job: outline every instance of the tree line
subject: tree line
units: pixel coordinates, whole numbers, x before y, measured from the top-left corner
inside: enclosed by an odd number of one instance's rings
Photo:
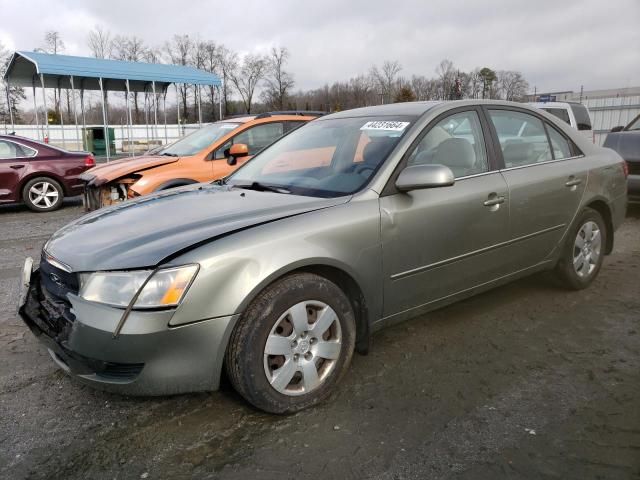
[[[218,120],[221,101],[223,117],[245,113],[250,114],[273,110],[320,110],[329,112],[383,103],[424,100],[448,100],[468,98],[485,98],[524,101],[530,85],[519,71],[493,69],[486,66],[467,71],[459,70],[451,60],[444,59],[436,67],[433,76],[421,75],[403,76],[403,66],[396,60],[387,60],[352,78],[327,84],[320,88],[306,90],[296,89],[295,76],[288,68],[290,53],[286,47],[272,47],[267,54],[253,53],[242,55],[221,43],[193,37],[187,34],[175,35],[161,46],[149,46],[138,36],[115,35],[97,25],[87,36],[87,45],[93,57],[138,62],[163,63],[190,66],[218,75],[224,83],[219,96],[214,87],[195,88],[191,85],[177,85],[177,104],[168,108],[167,113],[173,120],[179,112],[182,121],[191,122],[198,120],[198,99],[199,95],[204,122]],[[56,124],[61,117],[67,124],[73,118],[69,91],[54,89],[50,116]],[[148,94],[130,93],[134,123],[148,123],[153,103],[159,99]],[[42,44],[37,50],[49,53],[64,53],[65,47],[61,34],[55,30],[46,33]],[[24,116],[19,107],[25,98],[24,90],[13,86],[8,95],[17,121]],[[101,123],[100,103],[88,101],[87,120],[91,123]],[[124,109],[120,103],[109,104],[109,116],[116,121],[125,117]],[[3,83],[0,117],[7,116],[6,87]],[[10,53],[0,45],[0,64],[5,68]]]

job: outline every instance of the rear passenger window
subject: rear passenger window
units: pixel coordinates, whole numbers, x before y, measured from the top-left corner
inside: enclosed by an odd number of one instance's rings
[[[520,167],[548,161],[553,159],[551,150],[542,121],[533,115],[519,112],[504,110],[489,110],[490,116],[495,128],[500,144],[506,168]]]
[[[591,130],[592,128],[591,120],[587,109],[584,105],[578,104],[570,104],[575,118],[578,130]]]
[[[544,108],[542,109],[562,120],[566,123],[570,125],[571,124],[568,110],[567,109],[559,108]]]
[[[463,177],[488,171],[488,164],[483,134],[478,115],[475,111],[469,111],[452,115],[444,119],[429,130],[409,156],[408,165],[439,164],[449,167],[457,178]]]
[[[563,159],[572,157],[571,147],[568,140],[552,127],[547,124],[547,129],[551,143],[553,152],[554,159]]]

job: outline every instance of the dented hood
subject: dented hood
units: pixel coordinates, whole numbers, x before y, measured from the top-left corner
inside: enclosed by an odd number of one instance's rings
[[[133,173],[171,163],[178,161],[180,157],[160,156],[139,156],[141,157],[124,158],[107,163],[98,165],[83,173],[80,178],[93,186],[98,186]]]
[[[326,199],[256,191],[204,184],[200,184],[170,190],[93,212],[67,225],[55,233],[45,246],[47,253],[77,272],[86,271],[131,269],[154,266],[173,254],[205,241],[242,229],[287,217],[337,205],[347,202],[349,197]]]

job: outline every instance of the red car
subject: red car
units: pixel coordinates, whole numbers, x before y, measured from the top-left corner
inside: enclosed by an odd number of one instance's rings
[[[65,196],[74,196],[82,193],[84,183],[77,177],[96,164],[92,154],[85,152],[70,152],[44,143],[13,135],[0,135],[0,204],[23,202],[31,209],[38,212],[52,211],[60,207]]]

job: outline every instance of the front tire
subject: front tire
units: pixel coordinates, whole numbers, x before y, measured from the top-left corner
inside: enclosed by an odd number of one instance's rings
[[[579,290],[588,287],[596,277],[603,263],[604,253],[608,234],[605,223],[599,212],[586,207],[569,233],[559,261],[556,267],[556,275],[563,285],[570,289]]]
[[[272,413],[291,413],[319,403],[327,397],[347,371],[353,354],[355,342],[355,318],[349,300],[337,285],[322,277],[308,273],[295,273],[275,282],[258,295],[241,317],[232,334],[226,354],[225,362],[228,375],[235,389],[248,401],[259,409]]]
[[[48,212],[58,209],[62,204],[64,196],[64,191],[60,183],[53,179],[48,177],[38,177],[30,180],[26,183],[23,189],[23,202],[32,210],[38,212]]]

